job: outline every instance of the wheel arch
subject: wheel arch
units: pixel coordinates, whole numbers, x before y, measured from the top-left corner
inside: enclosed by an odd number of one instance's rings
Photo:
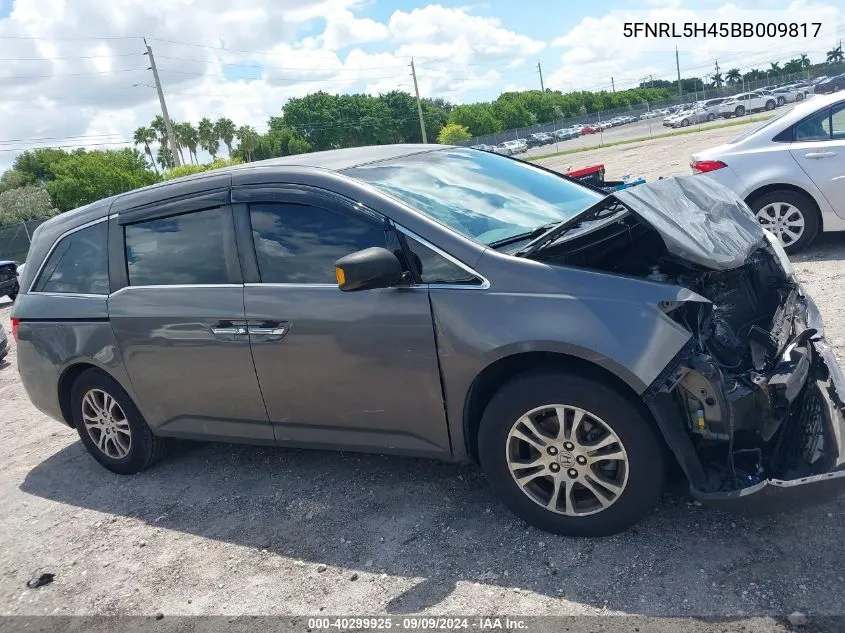
[[[75,424],[71,408],[71,394],[75,381],[86,371],[92,369],[97,370],[105,374],[120,385],[134,403],[134,398],[131,391],[127,389],[115,375],[106,368],[90,362],[84,361],[78,361],[64,368],[59,377],[58,384],[58,399],[60,408],[62,415],[66,422],[70,427],[75,428]]]
[[[466,454],[473,462],[478,463],[478,432],[483,414],[492,397],[501,386],[516,376],[557,370],[572,372],[602,381],[612,386],[642,412],[644,418],[654,425],[658,436],[663,439],[652,414],[632,385],[612,371],[595,363],[580,357],[562,352],[548,351],[528,351],[516,353],[499,358],[483,368],[473,381],[466,395],[463,410],[463,431]]]
[[[807,197],[813,205],[816,213],[819,224],[819,232],[824,231],[824,218],[819,203],[813,194],[800,186],[779,182],[764,185],[757,188],[745,196],[745,202],[751,207],[756,200],[766,194],[781,190],[790,191]]]

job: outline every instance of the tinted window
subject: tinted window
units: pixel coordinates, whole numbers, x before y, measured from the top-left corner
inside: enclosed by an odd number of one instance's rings
[[[226,266],[226,253],[231,248],[233,231],[231,217],[228,211],[218,208],[175,216],[156,219],[125,226],[125,239],[129,281],[130,285],[223,284],[231,282]]]
[[[540,226],[569,219],[605,196],[551,173],[537,168],[532,165],[493,154],[461,149],[428,152],[349,169],[345,173],[368,183],[460,233],[485,244],[525,234]]]
[[[794,137],[796,141],[804,141],[827,140],[830,138],[830,110],[826,108],[808,117],[795,125]]]
[[[482,281],[460,266],[450,261],[435,251],[407,235],[405,238],[418,274],[423,283],[462,284],[479,285]]]
[[[337,259],[356,251],[375,246],[386,247],[386,238],[383,224],[358,214],[333,211],[325,208],[298,204],[263,203],[250,205],[250,218],[261,280],[266,283],[313,283],[336,284],[335,263]]]
[[[831,130],[832,138],[837,139],[845,139],[845,104],[840,104],[832,107],[831,122]]]
[[[107,222],[101,222],[95,225],[75,232],[60,240],[50,256],[41,274],[35,290],[45,292],[93,294],[105,295],[109,294],[107,247]]]

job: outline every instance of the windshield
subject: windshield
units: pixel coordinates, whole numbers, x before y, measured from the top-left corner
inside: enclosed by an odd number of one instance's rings
[[[487,245],[530,233],[539,227],[567,220],[605,196],[529,164],[493,154],[457,148],[413,155],[347,169],[344,173],[367,183],[467,237]]]

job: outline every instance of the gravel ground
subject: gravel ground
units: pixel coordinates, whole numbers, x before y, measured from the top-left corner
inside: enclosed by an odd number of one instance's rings
[[[626,533],[605,539],[565,539],[527,527],[496,502],[476,468],[421,460],[217,444],[180,443],[161,464],[137,476],[123,477],[109,473],[88,457],[74,433],[33,409],[19,381],[13,343],[8,359],[0,365],[0,615],[20,615],[243,615],[402,614],[622,615],[690,617],[727,616],[717,630],[769,631],[791,629],[782,616],[798,610],[809,614],[811,628],[820,616],[845,614],[845,529],[842,525],[845,498],[811,509],[776,515],[727,514],[691,503],[680,481],[671,482],[664,500],[651,516]],[[809,253],[797,258],[796,270],[816,299],[828,323],[828,335],[841,361],[845,361],[845,284],[845,234],[824,236]],[[599,153],[611,172],[633,156],[655,171],[682,173],[690,152],[737,133],[736,128],[589,153],[585,165]],[[44,571],[56,574],[54,583],[36,590],[26,589],[26,581]],[[9,333],[10,302],[0,298],[0,321]],[[711,630],[695,619],[667,630]],[[579,621],[591,630],[604,630],[600,620]]]

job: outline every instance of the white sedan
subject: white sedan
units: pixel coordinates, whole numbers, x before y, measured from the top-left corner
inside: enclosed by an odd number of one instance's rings
[[[703,173],[731,189],[747,202],[761,224],[777,235],[787,251],[795,252],[809,245],[820,231],[845,231],[845,93],[835,93],[798,102],[794,107],[748,131],[728,143],[693,155],[691,161],[692,173]]]

